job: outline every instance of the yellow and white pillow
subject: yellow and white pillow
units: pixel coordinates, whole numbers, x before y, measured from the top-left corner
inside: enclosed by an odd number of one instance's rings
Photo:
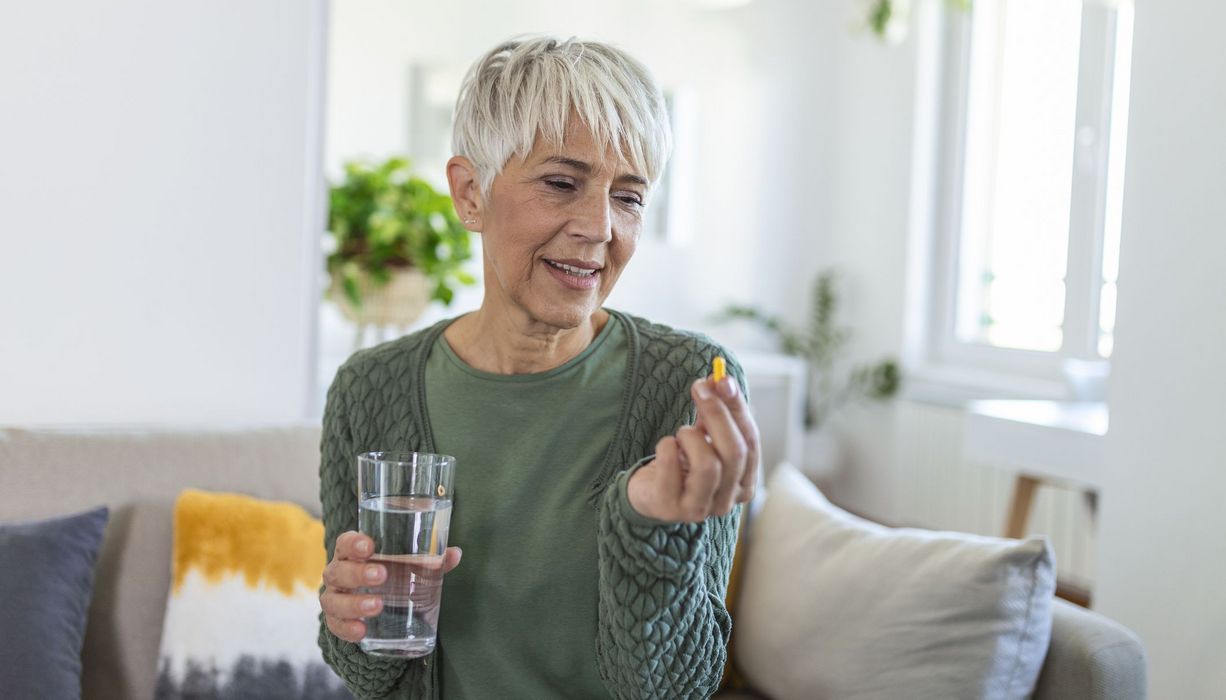
[[[184,697],[351,698],[339,678],[324,664],[316,641],[318,633],[318,589],[326,562],[322,523],[294,504],[266,501],[243,495],[184,490],[175,505],[172,584],[163,627],[156,696],[159,700]]]

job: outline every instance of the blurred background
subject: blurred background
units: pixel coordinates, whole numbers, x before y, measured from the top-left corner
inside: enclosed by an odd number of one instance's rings
[[[400,278],[396,264],[374,265],[353,245],[357,225],[337,213],[390,158],[405,158],[381,184],[395,190],[410,176],[445,195],[451,109],[465,68],[497,42],[527,32],[605,40],[627,49],[652,69],[667,95],[677,145],[639,250],[607,305],[675,326],[703,331],[734,349],[778,404],[758,416],[773,443],[768,457],[796,462],[841,506],[884,523],[992,534],[1047,533],[1056,548],[1063,594],[1133,628],[1148,647],[1154,698],[1207,698],[1226,681],[1226,609],[1216,585],[1226,574],[1226,444],[1221,434],[1226,377],[1217,360],[1226,339],[1224,196],[1226,124],[1226,8],[1214,0],[1038,0],[914,1],[626,0],[622,2],[306,0],[231,3],[59,0],[5,6],[0,27],[0,427],[242,427],[318,421],[335,369],[353,352],[480,305],[480,240],[450,229],[446,204],[421,216],[434,268],[421,264],[404,297],[384,297],[365,280]]]

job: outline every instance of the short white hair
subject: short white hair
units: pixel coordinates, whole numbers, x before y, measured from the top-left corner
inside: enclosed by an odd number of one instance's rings
[[[550,142],[561,146],[571,113],[576,114],[590,130],[602,152],[611,147],[618,157],[625,160],[653,185],[664,170],[671,148],[671,134],[663,94],[644,65],[621,50],[603,43],[570,39],[563,41],[543,36],[517,37],[494,48],[473,64],[463,82],[456,105],[452,144],[455,155],[467,157],[476,168],[481,193],[488,195],[491,183],[512,156],[526,157],[532,150],[538,133]]]

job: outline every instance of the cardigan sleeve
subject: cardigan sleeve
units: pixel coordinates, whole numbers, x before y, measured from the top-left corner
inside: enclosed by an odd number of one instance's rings
[[[357,529],[356,473],[354,463],[357,454],[347,418],[348,384],[350,380],[343,366],[328,391],[321,434],[320,492],[325,533],[325,546],[329,563],[334,555],[336,538],[343,532]],[[338,638],[328,629],[321,610],[318,641],[324,660],[338,674],[354,697],[360,700],[406,695],[409,690],[420,685],[425,674],[426,659],[403,660],[366,654],[358,645]]]
[[[599,569],[597,658],[599,671],[611,693],[618,698],[707,698],[717,690],[723,673],[732,621],[724,604],[739,522],[739,505],[728,515],[709,518],[701,523],[666,523],[642,515],[633,509],[626,494],[631,473],[655,457],[650,455],[618,474],[603,494],[599,517],[598,544]],[[733,373],[744,391],[745,383],[738,365]]]

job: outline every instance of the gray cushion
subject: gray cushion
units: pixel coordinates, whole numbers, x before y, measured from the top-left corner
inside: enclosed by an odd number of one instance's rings
[[[108,516],[107,508],[101,507],[81,514],[41,521],[0,525],[0,631],[0,686],[7,698],[79,698],[81,694],[81,653],[94,580],[94,567]]]

